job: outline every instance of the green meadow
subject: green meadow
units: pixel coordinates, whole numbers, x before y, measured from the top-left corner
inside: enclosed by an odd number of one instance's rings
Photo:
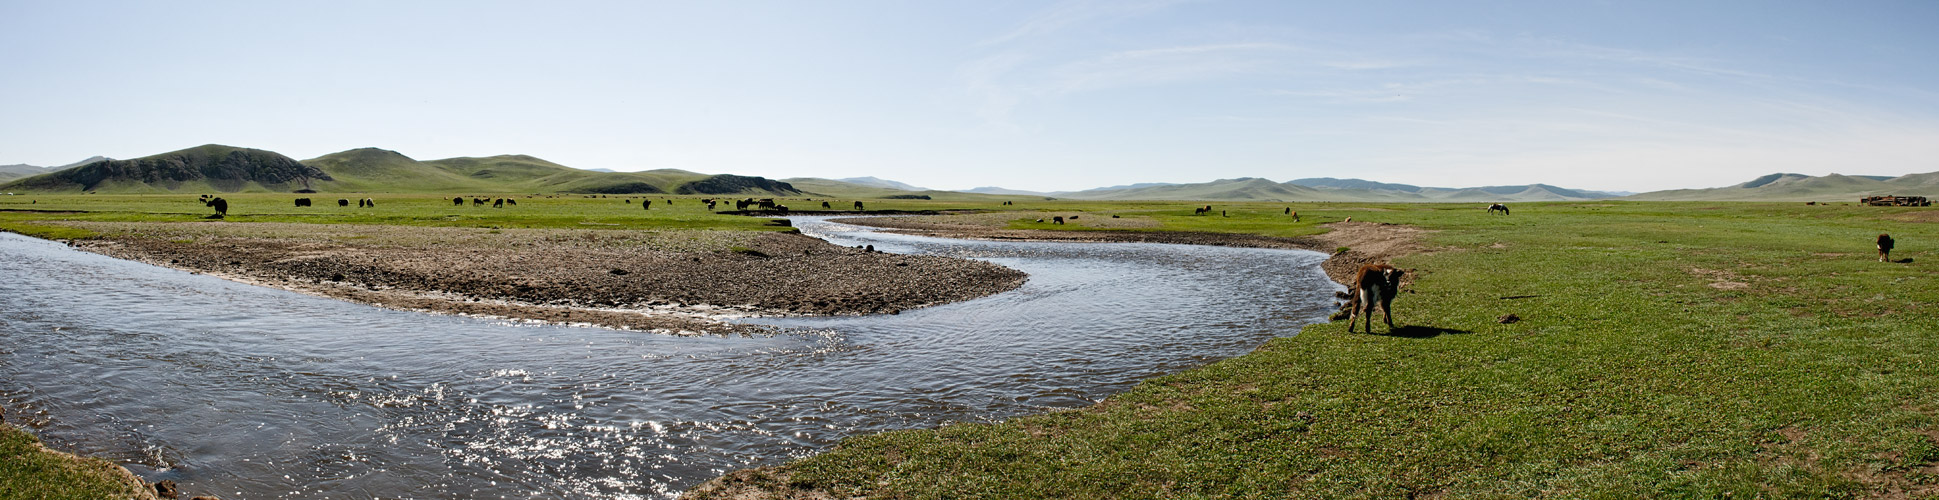
[[[1415,280],[1395,301],[1397,330],[1349,334],[1342,323],[1318,323],[1268,342],[1253,353],[1142,383],[1093,407],[1015,418],[996,424],[964,424],[852,437],[833,450],[757,473],[753,480],[775,490],[820,490],[836,497],[923,498],[1939,498],[1939,287],[1932,282],[1939,259],[1939,209],[1731,202],[1577,202],[1513,204],[1513,216],[1488,215],[1478,204],[1213,203],[1214,215],[1191,215],[1200,202],[1051,201],[1016,196],[1011,207],[994,200],[864,200],[870,210],[975,210],[994,227],[1058,230],[1197,231],[1292,236],[1315,234],[1341,219],[1423,227],[1429,252],[1395,259]],[[233,195],[227,223],[284,222],[631,230],[692,229],[781,230],[763,219],[708,213],[695,197],[656,196],[652,211],[622,196],[517,196],[517,208],[457,207],[434,195],[372,195],[378,208],[357,209],[354,195],[311,194],[318,207],[292,207],[293,195]],[[57,220],[197,222],[213,212],[189,195],[0,196],[0,229],[50,237],[87,237]],[[1140,223],[1131,229],[1037,223],[1040,216],[1069,215]],[[1877,260],[1872,239],[1889,232],[1900,242],[1889,264]],[[798,210],[820,205],[797,198],[781,201]],[[854,200],[829,200],[838,210]]]
[[[1739,203],[1518,203],[1513,216],[1491,216],[1470,205],[1314,206],[1312,214],[1430,228],[1431,253],[1397,259],[1417,280],[1396,301],[1398,331],[1350,335],[1340,323],[1319,323],[1270,342],[1251,354],[1149,381],[1093,407],[1011,419],[999,424],[963,424],[850,438],[830,452],[791,462],[755,479],[776,490],[821,490],[834,495],[897,498],[1939,498],[1939,287],[1932,284],[1939,212],[1926,209]],[[1167,228],[1220,231],[1233,227],[1225,216],[1169,219]],[[1899,239],[1893,263],[1877,262],[1872,239],[1883,231]]]

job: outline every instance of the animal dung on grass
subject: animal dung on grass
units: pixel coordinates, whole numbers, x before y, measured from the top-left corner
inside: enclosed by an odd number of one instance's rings
[[[1511,313],[1497,317],[1497,322],[1503,324],[1512,324],[1521,320],[1517,315]]]

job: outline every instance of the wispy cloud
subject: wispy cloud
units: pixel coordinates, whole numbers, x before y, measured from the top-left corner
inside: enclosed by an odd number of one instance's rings
[[[978,42],[977,46],[994,46],[1024,39],[1050,35],[1070,27],[1087,23],[1110,21],[1139,16],[1175,5],[1192,2],[1196,0],[1071,0],[1061,3],[1030,17],[1003,34]]]

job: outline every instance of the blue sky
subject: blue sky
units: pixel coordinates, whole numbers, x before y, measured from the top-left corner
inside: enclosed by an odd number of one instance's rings
[[[526,153],[574,167],[634,170],[670,168],[782,178],[876,176],[944,190],[991,186],[1048,191],[1140,182],[1197,182],[1236,177],[1343,177],[1449,187],[1541,182],[1575,188],[1636,191],[1729,185],[1772,172],[1895,175],[1939,170],[1939,2],[1673,1],[1669,2],[909,1],[559,2],[0,2],[0,163],[64,164],[97,154],[126,159],[210,143],[274,150],[301,160],[356,147],[382,147],[420,159]]]

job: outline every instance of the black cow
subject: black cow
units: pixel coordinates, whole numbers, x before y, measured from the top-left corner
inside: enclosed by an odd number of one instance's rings
[[[650,210],[650,206],[653,202],[649,199],[650,200],[643,200],[642,203],[643,210]]]
[[[312,206],[312,200],[309,198],[299,198],[294,200],[294,205],[297,207],[308,207]]]
[[[453,199],[454,206],[463,206],[465,202],[464,197],[457,197]]]
[[[339,203],[338,201],[340,207],[348,207],[349,205],[349,200],[345,199],[339,199]]]

